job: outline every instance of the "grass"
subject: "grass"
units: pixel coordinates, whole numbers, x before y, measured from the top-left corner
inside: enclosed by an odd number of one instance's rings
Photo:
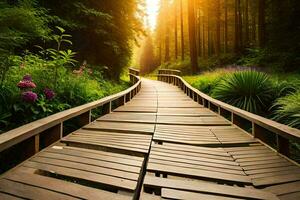
[[[299,99],[298,99],[300,88],[300,74],[296,73],[291,74],[287,73],[268,73],[269,78],[272,84],[273,96],[273,101],[268,105],[267,112],[264,116],[274,119],[282,123],[290,125],[297,128],[298,126],[294,121],[296,117],[298,121],[300,117],[296,112],[292,120],[287,120],[289,115],[290,115],[287,110],[291,109],[292,110],[299,111],[295,108],[298,106]],[[223,78],[228,76],[232,74],[237,71],[244,70],[240,68],[224,68],[206,72],[198,75],[188,76],[182,77],[194,87],[203,92],[209,95],[213,95],[216,88]],[[289,107],[295,107],[292,109]]]

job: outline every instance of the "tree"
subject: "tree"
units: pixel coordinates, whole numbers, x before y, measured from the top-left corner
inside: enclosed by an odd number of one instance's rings
[[[164,27],[165,43],[165,62],[169,62],[170,60],[170,38],[169,23],[168,12],[168,8],[169,4],[167,0],[162,0],[162,9],[163,15]]]
[[[261,48],[265,46],[265,8],[266,4],[265,0],[259,0],[258,7],[258,39],[259,47],[261,47]]]
[[[235,0],[235,39],[234,43],[235,45],[235,51],[236,53],[240,53],[242,46],[242,30],[241,7],[241,1],[239,0]]]
[[[217,55],[220,55],[221,45],[221,32],[220,34],[221,26],[221,16],[220,3],[221,5],[220,0],[216,0],[216,51]]]
[[[228,4],[227,0],[224,0],[224,50],[226,54],[228,51]]]
[[[141,72],[145,74],[150,72],[155,69],[156,65],[156,62],[154,52],[154,48],[152,40],[152,35],[151,37],[150,31],[144,41],[141,52],[140,61],[140,66]]]
[[[87,0],[83,1],[79,0],[50,0],[40,0],[39,4],[48,10],[49,14],[54,17],[50,25],[58,25],[65,28],[67,32],[73,35],[73,45],[74,49],[77,53],[77,59],[81,61],[86,60],[90,64],[100,66],[107,66],[109,70],[109,73],[112,78],[118,79],[123,68],[127,66],[130,60],[132,53],[131,49],[132,43],[136,41],[138,36],[144,34],[142,22],[143,13],[139,7],[143,1],[139,0],[120,0],[116,5],[116,1],[102,0]]]
[[[180,0],[180,25],[181,29],[180,27],[181,33],[181,60],[184,60],[185,56],[185,52],[184,51],[185,47],[184,40],[184,27],[183,12],[183,0]]]
[[[188,16],[189,34],[190,58],[191,62],[192,72],[196,72],[198,68],[197,53],[196,39],[195,24],[195,16],[194,7],[195,3],[194,0],[188,0]]]
[[[178,0],[174,0],[174,44],[175,42],[174,46],[175,50],[174,48],[175,54],[175,60],[177,60],[178,54],[178,35],[177,20],[177,8]]]

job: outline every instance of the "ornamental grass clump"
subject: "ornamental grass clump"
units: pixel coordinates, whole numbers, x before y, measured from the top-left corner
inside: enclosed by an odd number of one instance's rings
[[[275,120],[293,127],[300,129],[300,91],[297,92],[278,99],[275,103],[273,108],[275,108],[274,114],[276,115],[272,118]]]
[[[221,80],[213,90],[212,95],[213,97],[229,104],[253,113],[260,114],[264,113],[272,103],[274,99],[274,94],[272,84],[268,75],[264,73],[251,70],[246,71],[242,71],[233,73],[228,75],[221,79]]]

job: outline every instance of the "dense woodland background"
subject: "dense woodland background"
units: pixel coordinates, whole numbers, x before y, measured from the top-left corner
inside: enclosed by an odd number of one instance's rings
[[[287,124],[300,129],[300,1],[296,0],[167,0],[161,0],[159,12],[157,19],[157,27],[153,30],[148,30],[148,34],[141,48],[140,63],[142,72],[155,74],[159,68],[179,69],[191,85],[217,99],[253,113]]]
[[[159,15],[157,21],[157,27],[149,36],[153,41],[153,51],[155,54],[153,65],[144,70],[150,72],[159,65],[164,63],[177,62],[182,61],[182,70],[187,73],[193,73],[202,71],[223,65],[235,63],[239,65],[256,66],[265,67],[274,70],[289,72],[299,70],[300,59],[299,55],[300,49],[300,21],[298,20],[300,16],[300,2],[296,0],[288,0],[284,1],[280,0],[161,0]],[[189,58],[192,65],[188,66]]]
[[[300,23],[300,0],[159,0],[157,24],[154,30],[146,26],[145,0],[121,0],[115,1],[77,0],[53,1],[39,0],[0,0],[0,133],[4,131],[63,110],[95,100],[124,89],[130,85],[121,73],[131,64],[134,45],[138,46],[138,66],[144,74],[153,73],[160,68],[171,68],[181,70],[187,81],[200,90],[220,100],[248,111],[270,118],[297,128],[300,127]]]

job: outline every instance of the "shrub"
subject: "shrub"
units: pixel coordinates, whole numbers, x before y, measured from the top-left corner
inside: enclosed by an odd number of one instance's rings
[[[215,98],[232,105],[253,113],[261,113],[267,110],[268,106],[272,103],[274,95],[273,94],[272,84],[269,77],[264,73],[259,72],[255,71],[240,71],[226,76],[219,82],[213,90],[212,95]]]
[[[194,87],[203,92],[207,94],[211,94],[212,90],[216,87],[217,84],[224,75],[228,73],[224,70],[216,70],[218,71],[211,72],[207,72],[202,74],[198,76],[187,76],[183,78],[188,82]]]
[[[289,95],[278,99],[275,103],[273,107],[275,107],[275,111],[274,112],[275,116],[272,118],[275,120],[288,125],[299,129],[300,127],[300,91],[297,92]]]

